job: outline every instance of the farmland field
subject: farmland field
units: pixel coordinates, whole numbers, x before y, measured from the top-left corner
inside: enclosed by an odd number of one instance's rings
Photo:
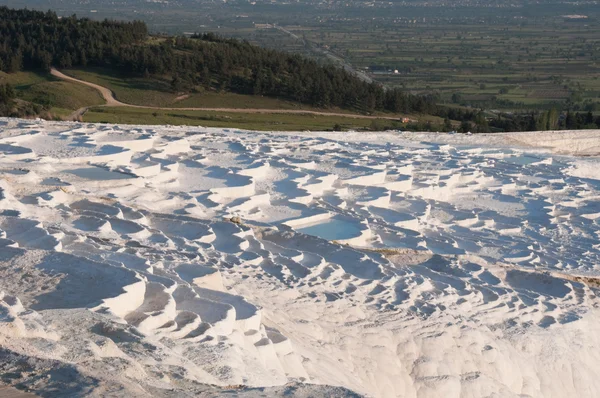
[[[415,93],[439,95],[440,102],[492,108],[517,110],[572,107],[583,110],[597,110],[600,105],[600,26],[556,18],[537,23],[500,23],[496,20],[475,22],[455,23],[440,21],[427,22],[411,20],[377,21],[351,26],[346,23],[333,23],[314,26],[285,26],[286,33],[278,29],[258,30],[251,34],[252,40],[262,45],[279,46],[295,51],[306,52],[308,47],[326,52],[342,59],[357,70],[363,71],[376,80],[394,86],[403,87]],[[300,37],[296,46],[292,46],[290,33]]]

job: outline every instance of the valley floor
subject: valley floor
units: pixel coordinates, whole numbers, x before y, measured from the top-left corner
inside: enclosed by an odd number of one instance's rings
[[[0,119],[0,383],[48,397],[103,396],[143,397],[222,396],[455,397],[597,397],[600,393],[600,322],[598,288],[600,281],[600,176],[597,172],[599,131],[466,136],[412,133],[272,133],[193,127],[137,126]]]

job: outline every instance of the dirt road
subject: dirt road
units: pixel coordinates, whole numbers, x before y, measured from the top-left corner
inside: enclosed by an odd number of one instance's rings
[[[239,113],[288,114],[301,114],[325,116],[332,116],[345,117],[359,119],[376,119],[397,120],[401,119],[401,116],[375,116],[347,113],[326,112],[305,110],[266,109],[254,108],[216,108],[202,107],[198,108],[180,107],[158,107],[127,104],[116,99],[114,93],[108,88],[89,82],[77,79],[66,75],[54,68],[52,68],[50,73],[54,76],[62,79],[79,83],[97,89],[101,94],[106,102],[106,104],[100,106],[115,107],[127,107],[147,109],[164,110],[204,111]],[[77,110],[68,117],[72,120],[78,120],[91,107],[85,107]]]

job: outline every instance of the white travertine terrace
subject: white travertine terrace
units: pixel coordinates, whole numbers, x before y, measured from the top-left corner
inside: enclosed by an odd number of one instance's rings
[[[180,396],[234,394],[245,396],[304,394],[298,396],[353,396],[354,392],[376,397],[593,397],[600,396],[600,322],[597,293],[600,270],[600,178],[598,157],[577,158],[570,154],[593,154],[600,141],[600,132],[569,132],[476,136],[406,133],[264,133],[219,129],[154,126],[124,126],[0,119],[0,337],[3,373],[12,375],[15,384],[38,393],[62,391],[69,396]]]

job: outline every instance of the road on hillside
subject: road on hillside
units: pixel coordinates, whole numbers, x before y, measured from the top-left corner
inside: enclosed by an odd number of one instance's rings
[[[99,106],[116,107],[126,107],[146,109],[165,110],[205,111],[225,112],[236,113],[253,113],[276,114],[303,114],[325,116],[332,116],[345,117],[359,119],[375,119],[398,120],[402,118],[398,116],[393,117],[389,116],[375,116],[347,113],[326,112],[305,110],[266,109],[254,108],[220,108],[198,107],[160,107],[137,105],[124,103],[115,98],[114,93],[109,89],[100,85],[78,79],[68,76],[53,67],[50,72],[54,76],[64,80],[80,83],[96,89],[100,92],[107,104]],[[91,107],[83,107],[72,113],[69,117],[72,120],[78,120]]]

